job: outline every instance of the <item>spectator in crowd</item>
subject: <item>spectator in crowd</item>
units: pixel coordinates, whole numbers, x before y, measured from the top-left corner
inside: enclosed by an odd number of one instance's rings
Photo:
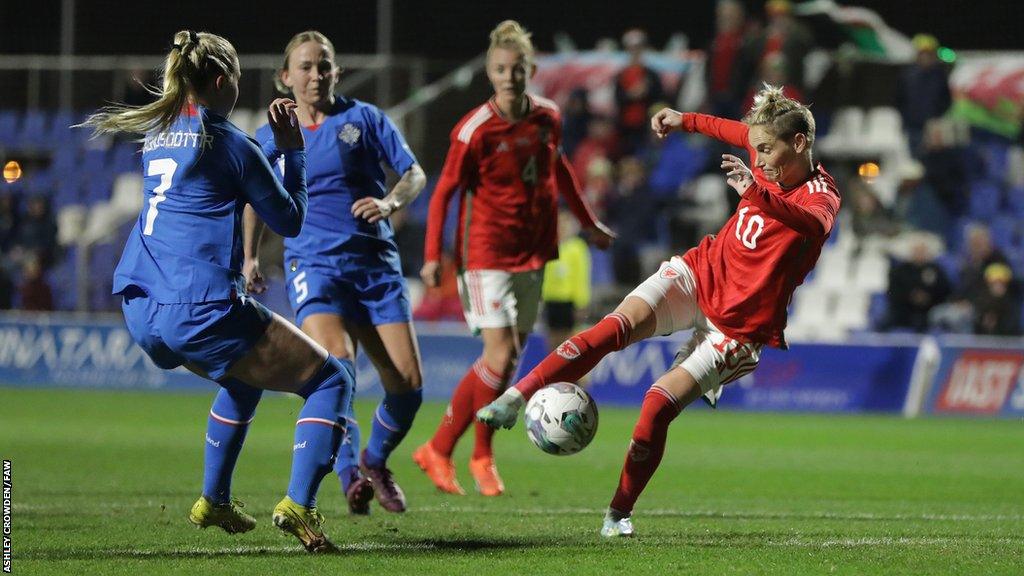
[[[851,226],[857,238],[862,240],[872,236],[892,237],[899,232],[899,224],[888,209],[882,204],[869,184],[856,178],[847,183],[847,188],[852,201],[850,214]]]
[[[898,89],[899,107],[903,120],[903,127],[907,134],[912,154],[917,155],[921,154],[922,135],[929,120],[940,117],[948,110],[951,104],[951,95],[949,85],[949,69],[938,60],[937,52],[939,45],[936,37],[926,34],[918,34],[911,40],[917,52],[915,61],[906,68],[901,75]]]
[[[464,322],[464,316],[457,283],[456,267],[452,255],[448,252],[443,252],[441,256],[441,264],[440,281],[437,287],[427,287],[422,299],[413,312],[413,320],[440,321],[451,321]]]
[[[945,237],[952,226],[948,207],[938,199],[937,195],[930,183],[925,180],[925,172],[922,164],[911,157],[902,162],[899,169],[900,182],[894,209],[894,215],[898,221],[904,222],[912,228]]]
[[[6,263],[0,258],[0,310],[9,310],[13,307],[14,286],[9,274]]]
[[[889,271],[888,305],[889,315],[887,327],[891,329],[895,328],[908,329],[918,332],[925,332],[928,328],[929,311],[938,304],[944,302],[951,292],[950,282],[942,268],[934,262],[934,254],[925,234],[916,234],[910,239],[909,258],[905,261],[895,264]]]
[[[993,244],[990,230],[986,225],[979,223],[974,223],[965,228],[965,242],[963,260],[960,273],[958,299],[975,302],[986,289],[985,271],[993,264],[1002,264],[1009,267],[1008,259],[1002,251]],[[1010,291],[1016,293],[1015,288],[1011,282]]]
[[[589,125],[593,115],[590,109],[587,89],[581,87],[573,90],[570,94],[565,106],[562,111],[563,124],[562,139],[562,149],[568,157],[572,158],[578,146],[587,135]]]
[[[630,29],[623,35],[622,43],[629,56],[629,63],[615,78],[615,99],[617,107],[617,125],[625,153],[632,153],[641,147],[646,140],[649,129],[649,112],[652,106],[662,102],[664,89],[658,73],[644,64],[644,55],[648,45],[646,33],[640,29]]]
[[[743,4],[738,0],[719,0],[716,5],[716,33],[708,49],[707,63],[705,67],[706,83],[708,91],[708,107],[713,115],[724,117],[737,117],[742,115],[739,109],[739,98],[742,93],[737,85],[742,81],[736,77],[737,63],[745,38],[746,32],[745,10]]]
[[[29,257],[24,262],[22,272],[22,281],[19,289],[21,304],[21,309],[29,311],[53,311],[53,295],[50,287],[45,279],[42,264],[38,257]]]
[[[952,125],[948,122],[934,118],[926,124],[921,145],[920,159],[925,169],[926,181],[935,193],[936,197],[952,217],[961,216],[966,212],[967,200],[965,192],[968,188],[966,161],[968,151],[956,142]]]
[[[599,116],[593,116],[588,124],[587,129],[587,135],[577,146],[571,158],[571,162],[574,172],[581,177],[586,174],[590,163],[596,157],[602,157],[610,159],[615,159],[619,157],[619,140],[613,123],[610,119]]]
[[[623,286],[632,286],[641,282],[643,273],[640,262],[640,247],[653,240],[656,227],[657,209],[649,199],[650,191],[648,187],[646,170],[643,163],[635,157],[627,156],[620,161],[618,169],[619,173],[618,181],[608,203],[607,210],[609,225],[619,234],[619,238],[611,248],[613,269],[616,284]]]
[[[46,198],[41,196],[33,196],[27,201],[25,213],[19,225],[13,241],[14,251],[17,258],[27,258],[33,254],[38,257],[40,266],[46,269],[51,263],[57,243],[57,227],[55,218],[51,212],[49,204]]]
[[[976,334],[1000,336],[1021,336],[1021,300],[1013,294],[1012,285],[1013,273],[1008,265],[1001,263],[994,263],[985,267],[983,275],[984,283],[972,302],[974,313],[974,330]]]
[[[603,218],[607,212],[608,203],[614,187],[614,167],[610,160],[603,156],[596,156],[589,161],[586,171],[583,175],[582,192],[597,216]]]
[[[559,259],[550,261],[545,265],[542,297],[547,328],[547,337],[548,349],[552,350],[572,336],[577,322],[586,311],[590,303],[591,293],[591,259],[589,249],[585,241],[579,237],[580,226],[570,212],[561,209],[558,220],[559,246]]]
[[[0,197],[0,251],[6,251],[15,237],[18,220],[16,203],[15,198],[12,194],[2,194]]]
[[[791,3],[787,0],[769,0],[765,6],[767,24],[763,30],[749,39],[742,49],[736,72],[738,78],[745,83],[740,88],[739,94],[746,94],[750,88],[758,89],[760,84],[750,85],[757,77],[763,63],[775,54],[782,55],[785,68],[785,77],[789,84],[803,93],[804,87],[804,57],[814,47],[813,38],[807,28],[793,17]]]
[[[796,85],[788,80],[788,68],[785,55],[780,52],[775,52],[765,57],[760,64],[757,79],[750,87],[741,106],[742,111],[752,109],[755,94],[766,84],[782,87],[785,96],[802,103],[806,103],[803,91]]]

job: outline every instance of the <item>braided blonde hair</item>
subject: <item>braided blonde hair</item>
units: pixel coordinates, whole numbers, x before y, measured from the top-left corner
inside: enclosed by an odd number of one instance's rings
[[[750,126],[765,126],[772,134],[781,139],[787,139],[797,134],[805,134],[809,146],[813,143],[815,136],[815,120],[808,107],[784,95],[782,87],[773,86],[765,83],[762,88],[754,97],[754,103],[750,110],[744,117],[742,121]]]
[[[531,38],[532,34],[526,30],[516,20],[505,20],[497,25],[489,34],[490,44],[488,50],[488,54],[495,49],[500,48],[512,50],[521,53],[531,67],[534,62],[535,50]]]
[[[138,107],[119,104],[106,107],[88,117],[80,126],[92,127],[94,137],[103,134],[124,133],[142,135],[167,130],[177,119],[187,104],[192,100],[218,76],[223,74],[236,78],[240,77],[240,66],[236,51],[228,40],[212,33],[183,30],[174,35],[173,46],[166,58],[162,78],[162,88],[147,87],[157,98],[154,102]]]

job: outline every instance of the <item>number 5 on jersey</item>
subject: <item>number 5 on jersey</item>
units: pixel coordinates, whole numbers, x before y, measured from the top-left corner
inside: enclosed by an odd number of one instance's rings
[[[160,176],[160,182],[158,186],[152,190],[154,195],[149,199],[149,209],[146,215],[146,220],[143,235],[152,235],[153,233],[155,222],[158,212],[157,205],[167,199],[165,193],[171,187],[174,174],[178,165],[173,159],[166,158],[164,159],[157,159],[150,162],[147,168],[147,176]]]
[[[309,292],[306,280],[306,272],[302,271],[294,278],[292,283],[295,290],[295,298],[296,304],[302,303],[308,296]]]

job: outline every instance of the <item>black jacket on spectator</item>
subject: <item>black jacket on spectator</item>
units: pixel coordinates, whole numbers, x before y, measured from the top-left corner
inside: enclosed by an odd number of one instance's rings
[[[890,269],[888,295],[889,309],[888,328],[908,328],[918,332],[925,332],[928,328],[928,313],[934,306],[943,302],[950,294],[951,288],[948,278],[938,265],[931,262],[923,264],[912,262],[899,262]]]

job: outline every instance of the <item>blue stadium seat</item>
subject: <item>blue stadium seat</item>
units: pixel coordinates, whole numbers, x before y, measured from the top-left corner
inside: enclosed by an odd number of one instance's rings
[[[17,140],[20,120],[20,113],[14,110],[0,110],[0,145],[7,146],[11,146],[15,145]]]
[[[881,292],[871,294],[868,312],[869,326],[876,330],[881,330],[884,326],[888,316],[888,297],[886,293]]]
[[[49,124],[50,116],[47,112],[39,110],[30,110],[24,114],[24,116],[18,139],[21,146],[33,148],[42,148],[51,146],[47,131]]]
[[[605,286],[614,284],[615,280],[611,253],[608,251],[603,251],[594,247],[590,247],[591,263],[591,280],[592,286]]]
[[[1021,245],[1019,219],[1007,216],[995,216],[989,223],[992,238],[994,245],[1003,249],[1013,249]]]
[[[1007,205],[1011,214],[1018,218],[1024,218],[1024,186],[1015,186],[1008,189],[1006,193],[1007,199]]]
[[[970,185],[970,195],[969,200],[970,214],[976,218],[987,219],[995,216],[999,213],[1002,202],[1002,191],[997,183],[989,180],[974,181]]]

